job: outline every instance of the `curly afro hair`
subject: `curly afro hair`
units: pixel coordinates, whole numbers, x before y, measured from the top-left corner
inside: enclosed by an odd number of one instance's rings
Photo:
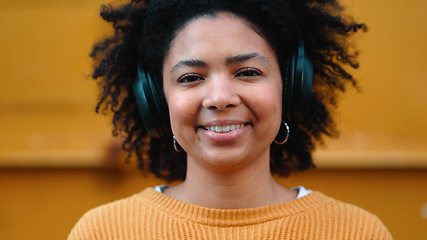
[[[288,124],[293,132],[287,143],[283,145],[271,144],[271,173],[285,176],[294,171],[301,171],[314,167],[312,155],[316,143],[321,143],[324,136],[336,136],[337,132],[333,118],[333,112],[337,105],[336,101],[339,93],[345,91],[348,84],[357,88],[357,83],[347,69],[358,68],[357,57],[358,53],[349,40],[352,35],[359,30],[366,31],[366,26],[355,22],[349,17],[343,14],[343,8],[336,0],[151,0],[141,1],[135,0],[118,6],[106,5],[101,6],[101,17],[112,25],[115,33],[95,44],[90,55],[95,62],[92,77],[100,84],[101,92],[96,111],[106,113],[112,110],[113,135],[124,135],[123,149],[128,152],[127,160],[136,154],[139,168],[148,170],[166,181],[184,180],[186,175],[186,153],[173,151],[172,139],[160,138],[152,138],[146,130],[140,117],[132,87],[132,83],[137,75],[138,59],[138,48],[141,44],[143,66],[156,75],[160,85],[163,62],[174,37],[189,21],[202,16],[214,16],[219,12],[228,12],[246,20],[257,27],[275,51],[282,71],[285,60],[291,50],[297,46],[298,36],[303,39],[307,54],[311,56],[314,64],[313,93],[309,116],[295,119]]]

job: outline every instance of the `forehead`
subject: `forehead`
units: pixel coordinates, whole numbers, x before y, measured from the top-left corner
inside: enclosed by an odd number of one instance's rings
[[[202,25],[209,24],[209,22],[221,21],[220,22],[228,21],[236,23],[242,27],[246,28],[250,28],[255,32],[262,36],[261,31],[261,29],[250,21],[231,12],[223,11],[219,11],[217,12],[199,15],[193,18],[192,18],[181,27],[176,30],[177,34],[181,32],[190,25]]]
[[[269,44],[255,26],[244,19],[236,16],[230,13],[221,12],[213,16],[205,16],[199,17],[190,21],[182,28],[177,33],[171,43],[169,51],[166,58],[173,56],[188,57],[197,57],[213,49],[228,55],[235,55],[244,52],[259,52],[275,56],[273,51]]]

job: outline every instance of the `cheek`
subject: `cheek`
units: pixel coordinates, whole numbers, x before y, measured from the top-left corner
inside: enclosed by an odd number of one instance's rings
[[[268,101],[265,101],[265,103],[264,108],[267,110],[264,110],[265,118],[269,120],[268,121],[266,133],[273,139],[274,139],[279,131],[282,119],[282,93],[281,88],[275,88],[269,92],[268,97],[269,95]]]
[[[272,93],[275,103],[275,105],[279,114],[280,121],[282,120],[283,100],[283,87],[282,82],[280,76],[279,78],[278,76],[279,80],[275,82],[274,90]]]
[[[276,89],[270,87],[267,89],[263,88],[264,91],[252,96],[257,96],[251,98],[250,102],[248,102],[248,106],[251,110],[255,118],[254,125],[255,126],[254,130],[258,140],[264,139],[272,142],[274,138],[279,130],[281,121],[281,107],[282,105],[281,100],[281,96]]]
[[[252,109],[254,109],[258,124],[259,128],[257,128],[258,133],[263,135],[267,138],[272,141],[277,134],[279,130],[282,118],[282,91],[281,86],[274,85],[270,85],[262,89],[263,91],[253,96],[259,96],[252,99],[252,106],[257,106]]]
[[[273,121],[279,121],[280,123],[282,116],[282,96],[281,92],[278,92],[277,89],[275,89],[269,93],[268,96],[269,96],[268,101],[265,101],[265,106],[264,104],[265,109],[268,109],[269,114]]]
[[[257,106],[258,112],[262,112],[264,117],[270,118],[275,120],[277,118],[279,122],[281,120],[282,106],[282,92],[281,85],[279,86],[274,85],[272,86],[268,86],[262,89],[262,95],[260,91],[258,93],[253,95],[258,97],[253,99],[254,104],[258,102]]]
[[[196,109],[194,106],[194,101],[187,96],[177,95],[170,95],[168,98],[168,103],[171,125],[174,135],[180,135],[182,134],[180,130],[189,126],[193,127],[193,121],[195,114]]]

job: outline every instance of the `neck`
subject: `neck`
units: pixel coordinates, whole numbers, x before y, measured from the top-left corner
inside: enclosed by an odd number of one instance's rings
[[[187,174],[186,180],[178,186],[167,189],[165,194],[182,201],[201,206],[220,209],[238,209],[258,207],[276,204],[295,199],[296,192],[281,185],[275,181],[270,172],[269,159],[269,155],[267,152],[267,160],[259,161],[254,162],[262,164],[249,164],[249,166],[243,167],[239,166],[232,169],[222,170],[211,170],[193,163],[196,161],[188,161]]]

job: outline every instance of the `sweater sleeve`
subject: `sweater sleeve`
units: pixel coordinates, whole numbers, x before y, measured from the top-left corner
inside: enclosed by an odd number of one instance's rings
[[[386,227],[378,217],[374,215],[370,215],[370,216],[364,219],[359,219],[362,221],[366,220],[365,225],[364,223],[364,228],[363,230],[362,228],[360,234],[363,236],[359,238],[361,239],[384,240],[393,240],[391,233],[390,233]]]
[[[334,213],[333,215],[339,230],[334,233],[336,238],[333,239],[358,239],[381,240],[393,240],[392,236],[386,227],[379,218],[375,215],[357,206],[350,204],[338,201],[332,204],[335,205],[339,205],[332,208]],[[342,212],[335,209],[341,209],[345,208],[346,210]],[[346,236],[339,236],[341,231]]]
[[[133,197],[120,200],[94,208],[83,215],[71,231],[68,237],[68,240],[96,240],[125,239],[132,239],[132,236],[140,236],[141,232],[139,231],[137,226],[141,225],[141,220],[139,212],[140,208]]]
[[[103,215],[100,211],[96,210],[91,210],[83,215],[71,231],[68,237],[68,240],[93,240],[98,239],[96,240],[108,239],[107,236],[110,235],[108,228],[106,228],[105,224],[106,219],[101,215]]]

